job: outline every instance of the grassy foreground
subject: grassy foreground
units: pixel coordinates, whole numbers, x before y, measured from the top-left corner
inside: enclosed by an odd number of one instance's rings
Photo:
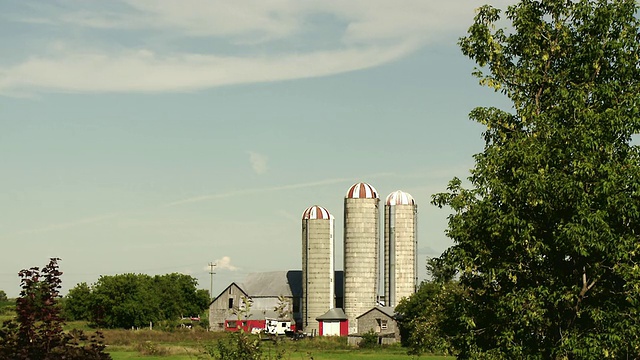
[[[363,352],[355,350],[353,351],[336,352],[330,351],[312,354],[314,360],[328,360],[332,359],[339,360],[345,359],[364,360],[406,359],[435,360],[454,359],[450,358],[437,356],[422,356],[418,358],[405,355],[399,355],[389,354],[385,351],[375,352]],[[110,353],[114,360],[151,360],[155,359],[174,360],[196,360],[197,356],[181,355],[155,356],[147,356],[132,352],[117,351]],[[307,360],[311,358],[305,354],[285,354],[284,360]]]
[[[104,333],[107,350],[114,360],[150,360],[154,359],[177,360],[197,360],[202,353],[205,344],[213,344],[225,338],[228,334],[189,330],[168,332],[143,330],[134,331],[128,330],[105,330]],[[324,338],[305,339],[298,341],[284,340],[279,344],[286,350],[283,360],[314,360],[345,359],[382,360],[386,359],[401,360],[418,359],[414,356],[407,355],[406,350],[399,346],[392,346],[369,349],[362,349],[351,347],[346,344],[346,338],[328,337]],[[265,354],[275,358],[275,345],[269,341],[265,341],[261,344]],[[445,360],[454,358],[439,356],[420,356],[419,359],[433,360]]]
[[[210,345],[226,338],[229,333],[211,332],[198,328],[193,330],[179,329],[172,331],[148,330],[101,330],[104,337],[104,343],[107,344],[106,350],[114,360],[151,360],[155,359],[172,360],[200,360],[205,345]],[[348,346],[345,338],[333,337],[317,337],[312,339],[304,339],[299,341],[283,340],[280,344],[285,349],[284,360],[339,360],[343,359],[384,360],[407,360],[411,359],[430,360],[446,360],[455,358],[440,356],[422,356],[418,357],[407,355],[406,349],[399,346],[392,346],[369,349],[361,349]],[[83,321],[66,323],[65,330],[78,329],[83,330],[87,335],[96,331]],[[267,341],[263,341],[262,346],[267,357],[275,357],[274,343]],[[0,320],[8,320],[16,316],[10,312],[3,312],[0,316]]]

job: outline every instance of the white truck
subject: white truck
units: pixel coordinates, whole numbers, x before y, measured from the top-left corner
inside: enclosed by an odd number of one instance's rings
[[[283,320],[273,319],[267,318],[265,325],[265,333],[273,335],[285,335],[285,333],[291,331],[291,321],[287,320]]]

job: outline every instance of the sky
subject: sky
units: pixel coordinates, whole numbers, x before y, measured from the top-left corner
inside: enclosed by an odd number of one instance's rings
[[[100,276],[127,273],[167,274],[175,271],[195,276],[203,289],[210,289],[209,263],[215,262],[214,295],[251,272],[301,269],[301,215],[306,208],[316,204],[326,208],[336,217],[336,268],[342,269],[343,199],[350,185],[364,181],[376,187],[382,199],[398,188],[411,194],[418,204],[418,249],[419,279],[425,279],[425,258],[438,255],[453,243],[445,234],[449,211],[430,205],[431,195],[443,191],[453,177],[467,178],[475,154],[483,151],[482,127],[468,119],[468,113],[476,106],[511,107],[501,95],[480,86],[471,74],[475,65],[461,53],[456,43],[472,22],[475,9],[488,1],[387,0],[245,0],[223,1],[192,0],[34,1],[0,2],[0,288],[13,298],[20,292],[18,270],[47,264],[49,257],[61,257],[63,294],[79,282],[95,283]],[[503,8],[512,0],[497,0],[491,4]]]

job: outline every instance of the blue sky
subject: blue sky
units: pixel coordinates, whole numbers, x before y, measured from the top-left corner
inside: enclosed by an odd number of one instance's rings
[[[99,276],[130,272],[156,274],[179,272],[195,275],[203,289],[210,287],[206,263],[218,261],[214,292],[254,271],[300,269],[301,215],[308,205],[324,205],[336,218],[337,253],[341,255],[343,198],[352,183],[363,181],[374,185],[383,198],[399,188],[412,194],[419,206],[419,269],[423,279],[425,256],[436,256],[452,244],[444,234],[448,212],[429,205],[431,194],[442,191],[453,176],[466,177],[473,164],[472,155],[483,150],[482,127],[468,120],[468,111],[477,106],[510,107],[501,96],[479,86],[471,74],[474,64],[463,56],[455,43],[472,22],[474,10],[485,1],[377,0],[328,1],[270,0],[218,1],[88,1],[64,0],[0,2],[0,245],[0,289],[15,297],[19,291],[17,272],[23,268],[45,265],[49,257],[60,257],[65,291],[79,282],[95,282]],[[510,1],[493,1],[500,8]]]

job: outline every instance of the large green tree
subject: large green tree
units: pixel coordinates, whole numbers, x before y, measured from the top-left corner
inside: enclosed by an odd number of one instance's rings
[[[456,270],[442,258],[427,258],[427,274],[429,278],[421,283],[416,293],[407,298],[402,299],[394,311],[398,314],[398,322],[401,333],[402,344],[409,348],[409,353],[418,355],[424,353],[441,353],[448,354],[452,352],[452,348],[450,340],[451,334],[456,328],[455,323],[457,315],[455,307],[461,296],[461,287],[454,278]]]
[[[83,282],[77,285],[69,291],[69,292],[64,298],[63,305],[64,311],[64,315],[67,320],[88,320],[91,316],[91,306],[92,298],[91,289],[87,283]]]
[[[467,189],[458,178],[451,181],[447,192],[434,195],[433,203],[452,208],[447,234],[455,241],[446,258],[459,269],[464,296],[456,305],[462,310],[452,333],[454,345],[461,359],[563,359],[640,358],[640,154],[631,137],[640,131],[640,40],[637,2],[633,0],[523,0],[508,8],[503,18],[500,11],[489,6],[481,7],[467,36],[460,41],[463,53],[480,65],[475,72],[481,83],[501,92],[512,101],[513,109],[477,108],[470,114],[471,119],[486,126],[484,151],[476,156]]]
[[[65,299],[65,314],[68,319],[83,320],[89,320],[99,326],[111,328],[124,328],[148,326],[150,322],[167,321],[178,321],[181,316],[192,316],[201,314],[208,305],[209,299],[208,292],[197,288],[197,280],[191,276],[177,273],[153,276],[129,273],[115,275],[101,276],[97,282],[91,286],[82,283],[71,289]]]

